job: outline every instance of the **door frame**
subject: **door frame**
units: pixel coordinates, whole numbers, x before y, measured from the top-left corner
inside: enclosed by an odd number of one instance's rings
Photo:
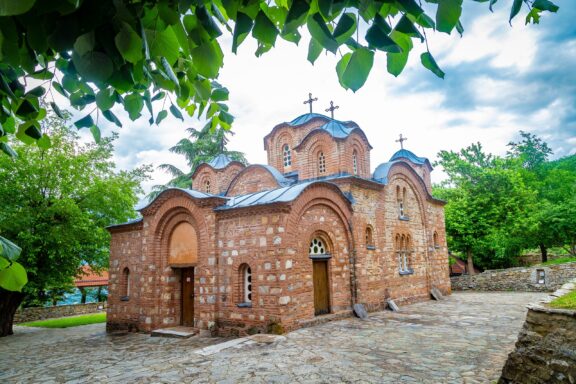
[[[180,268],[181,279],[180,288],[181,293],[180,308],[180,325],[185,326],[194,327],[195,311],[195,267],[187,267],[185,268]],[[187,323],[187,319],[185,319],[185,285],[187,281],[185,281],[185,277],[189,277],[191,279],[192,289],[192,297],[189,303],[191,306],[192,313],[191,320],[191,324]],[[186,272],[190,272],[191,276],[186,276]]]
[[[311,256],[310,258],[312,261],[312,270],[313,292],[312,290],[313,298],[314,316],[320,316],[332,313],[332,306],[331,283],[330,264],[331,254],[326,254],[324,255],[319,255],[315,257]],[[326,270],[326,287],[327,300],[328,304],[327,313],[316,313],[316,307],[315,292],[316,286],[314,283],[314,263],[324,263]]]

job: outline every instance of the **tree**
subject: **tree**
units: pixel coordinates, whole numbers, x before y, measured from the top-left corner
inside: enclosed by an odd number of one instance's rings
[[[137,193],[141,193],[140,182],[147,177],[149,166],[129,171],[115,171],[112,156],[114,136],[88,145],[81,144],[78,135],[70,129],[63,126],[64,122],[53,116],[47,116],[44,132],[50,133],[51,147],[44,148],[13,142],[14,150],[19,155],[17,159],[0,155],[0,195],[4,198],[0,214],[0,234],[18,244],[22,249],[19,261],[28,273],[28,282],[19,295],[0,288],[0,308],[12,314],[23,301],[25,306],[39,305],[51,300],[51,293],[73,285],[74,278],[83,264],[88,264],[96,270],[107,265],[109,236],[105,226],[135,217],[134,205],[137,201]],[[12,334],[12,316],[8,319],[2,317],[0,323],[0,337]]]
[[[189,138],[185,138],[179,141],[174,147],[170,148],[171,152],[185,156],[189,169],[187,173],[170,164],[162,164],[158,167],[173,175],[173,179],[169,181],[166,185],[157,185],[153,187],[152,191],[148,196],[149,199],[153,199],[162,191],[170,187],[190,188],[192,172],[203,162],[208,162],[220,154],[225,154],[233,160],[246,164],[247,160],[242,152],[226,150],[226,146],[228,142],[227,135],[232,133],[219,127],[213,133],[210,128],[205,126],[202,130],[197,130],[193,128],[188,128]]]
[[[446,226],[449,248],[467,255],[468,269],[473,274],[473,262],[485,268],[507,267],[513,264],[514,259],[525,246],[522,235],[531,224],[529,212],[534,205],[535,195],[524,183],[518,170],[510,166],[506,160],[484,153],[479,142],[457,152],[440,151],[438,162],[444,169],[448,176],[448,180],[435,190],[435,194],[448,202],[445,208]]]
[[[436,30],[450,34],[454,29],[462,35],[462,0],[425,0],[426,5],[414,0],[332,0],[292,0],[260,1],[220,0],[215,1],[169,0],[129,1],[117,0],[40,1],[34,0],[0,0],[0,147],[6,154],[15,155],[7,138],[14,136],[25,142],[40,141],[43,135],[40,124],[47,114],[40,100],[49,101],[56,115],[61,113],[52,96],[57,92],[68,99],[74,108],[89,111],[74,124],[79,128],[90,128],[97,142],[100,138],[99,115],[121,127],[112,109],[116,104],[122,105],[131,120],[139,119],[145,106],[150,115],[149,122],[158,124],[169,114],[165,107],[176,117],[183,119],[180,108],[190,115],[207,119],[207,125],[213,130],[218,127],[229,130],[233,120],[225,102],[228,98],[228,90],[216,81],[225,59],[219,41],[226,31],[232,38],[232,49],[234,53],[250,33],[258,42],[257,57],[273,48],[278,37],[298,44],[304,24],[311,36],[307,58],[313,64],[323,51],[341,55],[335,68],[341,85],[354,91],[363,86],[371,70],[376,52],[387,54],[387,71],[397,77],[404,69],[415,40],[425,45],[426,51],[420,57],[423,66],[442,78],[444,74],[428,49],[426,30]],[[510,22],[526,4],[526,23],[538,23],[542,11],[556,12],[559,8],[549,0],[512,0]],[[163,108],[155,115],[152,103],[161,100]],[[490,0],[490,10],[497,0]],[[359,29],[366,30],[361,38]]]

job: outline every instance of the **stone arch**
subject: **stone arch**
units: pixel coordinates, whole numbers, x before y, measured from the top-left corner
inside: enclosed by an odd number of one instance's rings
[[[257,192],[265,190],[275,189],[281,186],[278,180],[269,167],[257,164],[253,164],[245,168],[234,177],[229,186],[225,196],[234,196]]]
[[[196,264],[198,260],[198,237],[197,232],[193,225],[188,221],[184,220],[175,225],[169,236],[168,245],[168,264],[171,266],[191,266]]]
[[[402,201],[406,204],[407,191],[406,186],[408,186],[409,190],[416,201],[420,214],[418,218],[420,224],[424,226],[427,221],[427,214],[425,204],[425,200],[429,195],[423,184],[417,181],[422,179],[408,166],[404,166],[401,164],[394,164],[389,173],[388,181],[388,185],[393,186],[394,190],[388,193],[394,193],[393,201]],[[402,181],[404,185],[400,186],[397,181]],[[396,172],[392,170],[399,167]]]
[[[348,156],[344,157],[347,159],[353,159],[353,154],[356,153],[357,157],[357,171],[356,175],[363,177],[369,177],[370,172],[369,159],[369,153],[370,147],[362,138],[357,132],[353,132],[348,138],[347,143],[347,150]],[[342,164],[344,169],[350,169],[350,173],[354,174],[352,164]]]

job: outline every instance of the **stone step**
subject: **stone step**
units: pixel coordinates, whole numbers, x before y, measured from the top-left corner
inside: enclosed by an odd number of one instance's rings
[[[160,337],[181,338],[188,338],[193,336],[199,333],[198,329],[192,327],[178,326],[179,327],[174,327],[157,329],[152,331],[151,336],[154,337]]]

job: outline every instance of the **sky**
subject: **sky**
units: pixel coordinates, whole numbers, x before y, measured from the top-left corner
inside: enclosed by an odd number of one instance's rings
[[[462,23],[465,29],[463,38],[456,34],[428,33],[430,50],[446,75],[443,81],[421,66],[419,58],[425,47],[417,42],[403,73],[397,79],[386,72],[386,54],[378,51],[368,82],[356,93],[344,90],[339,83],[334,69],[339,57],[330,53],[322,55],[313,66],[306,60],[308,37],[304,36],[299,46],[278,39],[275,48],[260,58],[255,58],[256,42],[249,36],[234,55],[231,51],[230,36],[220,41],[225,54],[224,65],[218,81],[230,90],[230,111],[236,117],[228,149],[244,152],[250,163],[267,163],[262,139],[274,126],[308,112],[308,106],[303,104],[310,92],[319,99],[314,105],[314,112],[324,113],[331,100],[340,107],[335,112],[335,119],[355,121],[365,132],[373,148],[371,155],[372,171],[400,148],[396,140],[400,134],[408,138],[404,144],[407,149],[434,162],[440,150],[459,150],[475,142],[481,142],[486,151],[498,155],[505,155],[508,142],[518,139],[520,129],[535,134],[550,144],[556,158],[576,153],[576,22],[576,8],[571,0],[555,0],[560,9],[557,14],[544,13],[539,25],[524,25],[525,10],[509,26],[508,21],[510,2],[497,2],[494,13],[489,13],[486,3],[465,2]],[[185,127],[202,127],[202,122],[187,118],[184,123],[171,117],[158,126],[149,124],[147,115],[132,123],[123,111],[114,110],[125,124],[120,130],[110,125],[102,127],[104,136],[115,130],[120,134],[115,146],[115,161],[118,169],[130,169],[143,164],[152,164],[155,168],[151,180],[143,184],[146,192],[154,185],[166,183],[171,177],[155,167],[166,162],[186,170],[184,157],[170,153],[169,149],[185,136]],[[438,166],[432,174],[432,182],[440,182],[445,175]]]

